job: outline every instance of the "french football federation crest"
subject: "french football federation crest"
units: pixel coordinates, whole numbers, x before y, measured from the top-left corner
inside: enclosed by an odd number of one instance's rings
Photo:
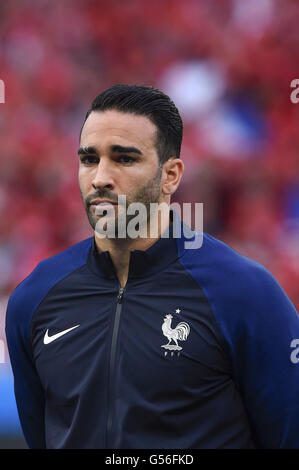
[[[186,341],[190,332],[190,326],[185,322],[181,322],[174,328],[171,327],[173,317],[171,314],[167,314],[164,318],[164,321],[162,325],[162,331],[164,335],[168,338],[168,343],[160,346],[165,349],[165,357],[169,351],[166,350],[170,350],[172,356],[174,353],[174,351],[178,351],[177,355],[179,355],[182,347],[178,345],[178,341]],[[173,342],[174,344],[170,344]]]

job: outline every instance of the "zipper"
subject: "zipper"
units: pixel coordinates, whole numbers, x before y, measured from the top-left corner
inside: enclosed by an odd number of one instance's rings
[[[106,432],[106,448],[108,448],[109,438],[112,429],[113,421],[113,388],[114,383],[113,383],[116,355],[118,334],[121,314],[124,288],[120,287],[118,292],[114,323],[110,354],[109,368],[108,391],[108,410]]]

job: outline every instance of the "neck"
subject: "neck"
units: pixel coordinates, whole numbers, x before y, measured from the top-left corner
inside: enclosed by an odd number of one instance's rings
[[[130,252],[136,250],[146,250],[156,242],[160,238],[162,233],[166,230],[170,223],[169,214],[169,208],[168,211],[162,211],[159,218],[159,213],[155,216],[155,220],[150,220],[147,225],[147,233],[149,233],[150,224],[154,223],[156,227],[155,232],[158,236],[150,237],[137,237],[136,239],[126,238],[100,238],[95,230],[95,243],[98,251],[109,251],[110,256],[114,265],[118,279],[122,288],[125,286],[127,281],[129,268],[130,256]]]

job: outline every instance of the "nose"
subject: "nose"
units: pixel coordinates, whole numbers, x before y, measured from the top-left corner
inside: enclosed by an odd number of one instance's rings
[[[100,160],[99,164],[97,166],[96,172],[92,181],[92,185],[94,189],[102,188],[103,189],[113,189],[114,185],[113,180],[111,168],[109,161],[105,160],[106,159],[102,157]]]

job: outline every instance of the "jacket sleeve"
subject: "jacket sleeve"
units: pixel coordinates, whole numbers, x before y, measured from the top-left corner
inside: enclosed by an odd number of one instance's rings
[[[25,438],[29,448],[45,448],[44,407],[45,409],[44,393],[34,363],[31,349],[30,334],[31,312],[26,309],[26,290],[19,286],[11,296],[8,303],[6,315],[6,334],[7,342],[14,379],[14,388],[17,407],[22,428]]]
[[[221,327],[229,347],[234,379],[243,399],[257,448],[299,448],[299,352],[298,348],[299,344],[299,317],[295,308],[281,287],[269,272],[261,266],[256,264],[244,278],[240,277],[233,282],[235,288],[233,298],[228,304],[233,313],[221,317]]]

